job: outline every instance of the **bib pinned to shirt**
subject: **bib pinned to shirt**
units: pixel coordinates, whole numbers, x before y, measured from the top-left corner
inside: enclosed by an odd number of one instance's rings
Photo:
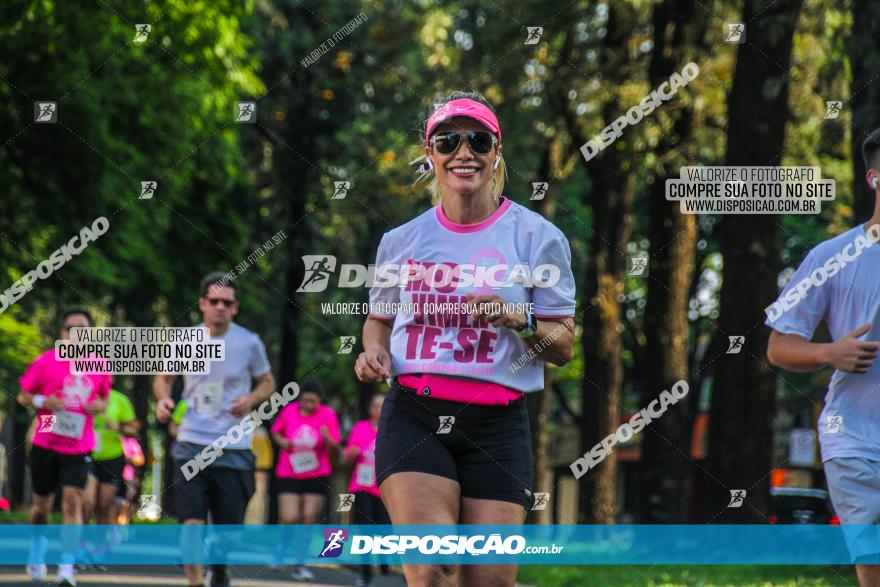
[[[313,450],[305,450],[295,452],[290,455],[290,459],[291,465],[295,473],[307,473],[318,468],[319,464],[316,452]]]
[[[86,417],[84,414],[66,411],[58,412],[52,428],[52,433],[72,439],[78,439],[82,437],[85,425]]]
[[[224,389],[222,382],[207,382],[196,385],[195,390],[195,411],[200,415],[204,415],[209,416],[218,415],[223,412]]]

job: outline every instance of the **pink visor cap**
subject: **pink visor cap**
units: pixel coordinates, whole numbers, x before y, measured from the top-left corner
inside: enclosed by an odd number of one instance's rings
[[[499,124],[496,116],[488,107],[474,100],[463,98],[450,101],[440,107],[427,119],[425,141],[429,141],[433,129],[439,124],[452,118],[461,116],[471,118],[481,123],[498,136],[499,144],[501,140],[501,133]]]

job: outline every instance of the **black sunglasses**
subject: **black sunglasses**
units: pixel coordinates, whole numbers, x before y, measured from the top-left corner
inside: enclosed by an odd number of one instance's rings
[[[222,303],[225,307],[230,308],[234,306],[236,302],[235,300],[229,300],[217,298],[206,298],[210,305],[215,306]]]
[[[466,136],[469,147],[473,152],[481,155],[489,153],[494,145],[497,144],[497,138],[492,133],[484,131],[456,132],[451,131],[437,134],[430,139],[430,144],[435,147],[438,152],[445,155],[454,153],[459,147],[462,141],[462,136]]]

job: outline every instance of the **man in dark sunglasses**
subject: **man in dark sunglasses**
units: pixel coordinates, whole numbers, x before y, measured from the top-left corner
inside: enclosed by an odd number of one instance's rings
[[[221,339],[225,345],[225,360],[213,362],[207,375],[185,375],[182,400],[187,402],[187,410],[179,427],[172,455],[175,460],[174,477],[175,505],[182,524],[204,524],[210,511],[214,524],[242,524],[246,508],[255,488],[255,456],[251,449],[252,434],[233,434],[232,429],[240,431],[242,418],[269,398],[275,389],[275,382],[264,346],[258,335],[234,323],[239,308],[238,285],[220,273],[212,273],[202,280],[199,308],[212,339]],[[154,379],[153,390],[157,401],[156,414],[159,422],[168,422],[175,407],[171,394],[174,376],[162,375]],[[230,583],[226,565],[213,564],[207,579],[208,587],[224,587]],[[183,565],[189,585],[202,585],[202,565]],[[227,439],[227,444],[212,461],[198,458],[220,437]],[[192,462],[208,462],[206,466],[194,471]]]

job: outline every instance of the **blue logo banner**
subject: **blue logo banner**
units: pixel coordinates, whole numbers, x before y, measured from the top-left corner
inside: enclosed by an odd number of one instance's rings
[[[855,556],[880,553],[879,526],[790,525],[516,525],[500,526],[470,525],[242,525],[142,525],[122,526],[3,525],[0,529],[0,564],[48,563],[69,562],[72,556],[80,563],[173,565],[183,563],[216,564],[334,564],[395,563],[493,564],[506,563],[546,565],[591,564],[629,565],[648,564],[808,564],[812,565],[851,564],[851,551]]]

